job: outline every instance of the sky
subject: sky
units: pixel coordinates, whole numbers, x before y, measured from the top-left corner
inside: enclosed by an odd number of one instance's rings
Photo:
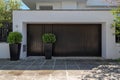
[[[20,8],[25,9],[30,9],[23,3],[22,2],[22,7]]]

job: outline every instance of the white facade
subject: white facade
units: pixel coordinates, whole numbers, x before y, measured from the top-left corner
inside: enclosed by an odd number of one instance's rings
[[[6,58],[10,58],[9,48],[9,44],[5,43],[0,43],[0,59]]]
[[[44,0],[23,0],[23,2],[27,4],[30,8],[31,9],[37,9],[37,11],[34,10],[30,11],[14,11],[13,14],[13,31],[17,31],[22,33],[23,34],[23,38],[21,52],[21,58],[25,58],[27,54],[27,51],[23,51],[23,45],[27,45],[27,24],[31,23],[32,24],[68,24],[102,24],[101,37],[102,41],[101,43],[102,47],[101,55],[102,53],[102,58],[109,59],[113,59],[120,58],[120,45],[115,43],[115,35],[113,35],[114,31],[111,27],[111,25],[113,21],[113,16],[109,10],[105,10],[105,9],[109,9],[108,4],[107,4],[104,1],[104,6],[100,3],[99,8],[97,5],[96,7],[96,3],[100,2],[101,1],[91,3],[90,0],[63,0],[65,1],[59,0],[48,0],[50,1]],[[8,44],[4,45],[0,44],[0,51],[4,52],[6,54],[3,57],[7,58],[9,58],[9,48]],[[63,11],[59,10],[47,11],[48,10],[43,11],[39,11],[39,7],[42,6],[53,6],[53,9],[66,9]],[[90,6],[94,4],[95,4],[95,6]],[[3,55],[3,53],[0,54],[1,57],[2,57],[1,55]],[[76,10],[76,9],[80,9],[81,10]],[[73,10],[68,10],[71,9]],[[105,7],[105,3],[106,5]],[[112,4],[111,6],[113,6]],[[5,50],[6,49],[8,50]]]
[[[109,12],[111,11],[89,11],[89,14],[88,11],[14,11],[13,23],[13,27],[14,31],[18,31],[22,33],[23,35],[23,40],[22,44],[24,45],[28,45],[27,44],[26,40],[27,42],[26,28],[26,24],[30,23],[45,24],[49,24],[47,23],[54,24],[62,24],[67,23],[72,24],[70,23],[79,24],[89,24],[87,23],[96,24],[102,24],[102,57],[106,59],[115,59],[120,57],[120,53],[119,53],[120,48],[115,42],[115,36],[113,34],[114,30],[112,29],[111,28],[111,24],[113,21],[113,17],[111,13]],[[27,53],[28,52],[23,52],[23,48],[22,47],[21,54],[21,58],[25,58]]]

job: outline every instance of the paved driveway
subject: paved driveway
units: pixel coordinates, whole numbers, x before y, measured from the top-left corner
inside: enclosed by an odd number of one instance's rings
[[[120,63],[118,62],[107,61],[101,60],[84,60],[60,59],[45,60],[44,58],[36,57],[28,57],[28,58],[24,60],[14,61],[4,60],[0,60],[0,80],[120,80]]]

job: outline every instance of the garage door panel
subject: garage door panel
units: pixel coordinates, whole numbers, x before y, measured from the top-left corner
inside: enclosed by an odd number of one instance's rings
[[[44,55],[43,52],[43,45],[41,37],[42,37],[43,31],[43,26],[42,25],[32,24],[28,24],[27,27],[27,52],[28,54],[26,55],[31,56],[40,56]]]
[[[101,25],[95,25],[89,24],[91,25],[79,24],[62,24],[64,25],[60,24],[60,25],[57,24],[53,26],[53,33],[55,33],[57,37],[57,41],[55,45],[54,52],[54,54],[52,55],[57,56],[101,56],[101,36],[100,29]]]

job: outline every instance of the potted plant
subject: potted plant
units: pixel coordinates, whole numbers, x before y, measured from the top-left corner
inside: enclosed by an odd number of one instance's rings
[[[7,42],[9,43],[10,51],[10,60],[15,60],[13,61],[18,60],[19,60],[20,56],[21,44],[22,38],[22,34],[18,32],[10,32],[7,38]]]
[[[56,36],[54,34],[50,33],[46,33],[44,34],[43,34],[42,38],[44,45],[44,51],[46,59],[51,59],[52,55],[52,46],[54,42],[55,44],[56,40]]]

